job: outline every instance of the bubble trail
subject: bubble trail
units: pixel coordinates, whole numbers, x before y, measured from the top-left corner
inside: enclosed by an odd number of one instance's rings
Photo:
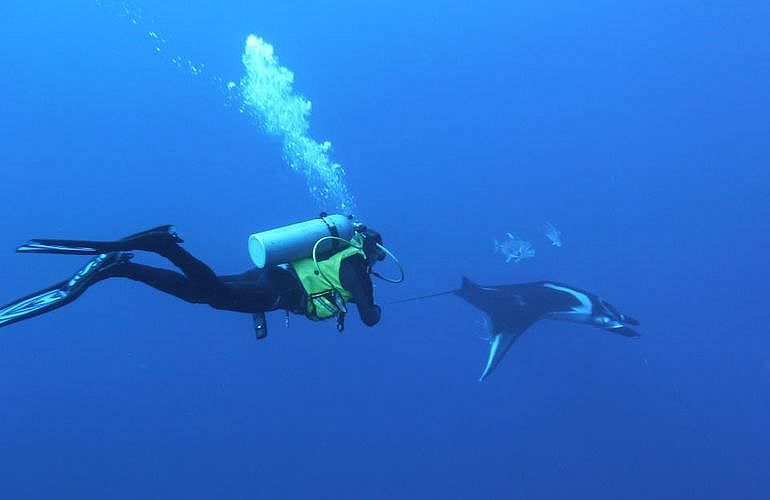
[[[332,161],[330,157],[331,145],[329,141],[317,142],[309,136],[309,120],[313,103],[293,91],[294,74],[287,68],[280,65],[272,45],[254,35],[248,35],[242,58],[247,75],[241,80],[240,88],[245,109],[258,121],[267,134],[280,138],[283,143],[283,152],[286,163],[294,170],[305,176],[309,191],[321,208],[327,210],[336,210],[346,214],[354,213],[354,202],[345,180],[345,171],[340,164]]]

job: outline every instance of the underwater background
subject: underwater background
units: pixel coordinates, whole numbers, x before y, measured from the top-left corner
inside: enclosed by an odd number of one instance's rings
[[[250,316],[190,305],[125,279],[102,282],[66,308],[4,328],[0,336],[0,497],[8,499],[66,498],[251,498],[300,499],[480,498],[575,499],[723,498],[764,499],[770,497],[770,360],[768,266],[770,199],[770,6],[766,1],[632,1],[291,1],[102,2],[82,1],[0,3],[0,122],[1,304],[67,278],[87,261],[82,257],[13,254],[14,247],[32,237],[113,239],[161,224],[174,223],[189,250],[224,275],[250,267],[245,238],[254,232],[314,217],[321,209],[318,176],[305,177],[288,166],[283,144],[244,104],[242,55],[249,33],[273,45],[281,64],[294,72],[294,91],[312,102],[309,137],[333,143],[327,156],[342,165],[358,218],[377,229],[406,266],[408,282],[376,285],[384,319],[373,329],[350,317],[345,333],[295,316],[286,330],[281,313],[269,314],[270,335],[255,342]],[[389,306],[386,302],[456,288],[464,275],[487,285],[553,279],[593,291],[643,322],[636,341],[570,323],[541,322],[519,340],[489,380],[477,381],[488,355],[479,312],[453,296]],[[537,255],[513,264],[494,252],[493,242],[509,232],[532,242]],[[552,246],[541,230],[547,220],[563,231],[564,246]],[[162,259],[142,254],[135,260],[164,266]]]

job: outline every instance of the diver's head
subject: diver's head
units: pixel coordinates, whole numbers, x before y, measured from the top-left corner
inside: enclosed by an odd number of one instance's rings
[[[383,239],[380,233],[374,230],[368,228],[362,224],[356,223],[355,230],[361,242],[361,249],[365,255],[367,269],[368,273],[384,281],[395,284],[402,283],[405,278],[405,274],[404,269],[396,256],[383,246]],[[400,275],[398,278],[391,278],[384,276],[373,270],[373,266],[378,262],[386,259],[386,257],[390,257],[398,267]]]
[[[383,241],[382,236],[376,231],[368,229],[363,234],[363,250],[368,261],[373,264],[377,262],[385,259],[386,255],[382,249]]]
[[[383,240],[381,234],[378,232],[369,228],[361,223],[357,223],[355,229],[362,239],[363,243],[362,249],[366,256],[367,261],[372,265],[386,258],[386,253],[382,250]]]

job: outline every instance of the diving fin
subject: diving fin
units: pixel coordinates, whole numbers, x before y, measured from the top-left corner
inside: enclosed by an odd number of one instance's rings
[[[77,240],[58,240],[34,239],[21,246],[17,247],[16,252],[21,253],[36,253],[59,254],[84,255],[97,255],[103,252],[104,242]]]
[[[69,301],[66,287],[67,281],[63,281],[47,289],[40,291],[17,300],[0,308],[0,327],[5,326],[29,318],[39,315],[57,308]]]
[[[92,284],[98,281],[99,274],[114,266],[128,261],[133,257],[131,253],[115,253],[101,254],[87,263],[82,269],[71,278],[45,289],[21,298],[0,308],[0,327],[1,327],[51,311],[69,303],[78,297]]]
[[[74,255],[99,255],[104,253],[135,250],[156,251],[172,244],[182,243],[183,241],[173,230],[173,225],[163,225],[149,230],[134,234],[116,241],[69,240],[63,239],[32,239],[27,243],[16,248],[16,252],[23,253],[67,254]]]

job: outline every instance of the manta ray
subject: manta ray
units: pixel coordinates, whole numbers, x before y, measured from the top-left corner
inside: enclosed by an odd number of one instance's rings
[[[621,313],[613,306],[600,297],[592,293],[563,283],[548,281],[496,286],[482,286],[464,277],[460,288],[452,292],[488,315],[491,336],[489,356],[480,380],[484,380],[498,365],[510,347],[528,328],[541,319],[554,319],[595,326],[616,334],[628,337],[639,337],[638,333],[627,325],[639,326],[639,321]]]
[[[560,282],[546,281],[494,286],[482,286],[463,276],[460,289],[408,299],[401,302],[451,294],[458,296],[487,315],[490,332],[490,349],[487,362],[480,379],[484,380],[495,370],[513,343],[532,325],[542,319],[560,320],[599,327],[611,333],[627,337],[639,337],[639,334],[627,325],[637,326],[640,322],[630,316],[621,313],[613,306],[596,294]]]

